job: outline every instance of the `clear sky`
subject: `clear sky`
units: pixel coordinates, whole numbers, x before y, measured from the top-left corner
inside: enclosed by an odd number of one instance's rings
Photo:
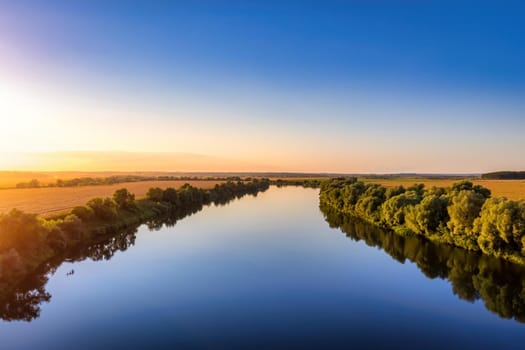
[[[108,0],[58,1],[0,0],[0,169],[117,170],[242,170],[355,172],[475,172],[525,169],[525,41],[524,6],[518,1],[116,1]],[[133,153],[150,159],[146,169],[133,162]],[[200,159],[199,167],[186,160],[191,154]],[[101,151],[105,160],[97,165],[95,152]],[[208,169],[202,159],[212,159]],[[128,152],[124,163],[120,152]],[[91,162],[82,160],[89,153]]]

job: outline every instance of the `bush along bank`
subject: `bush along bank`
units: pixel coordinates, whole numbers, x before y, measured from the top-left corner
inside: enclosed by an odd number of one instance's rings
[[[0,215],[0,288],[4,289],[15,284],[47,261],[83,243],[94,240],[100,236],[115,234],[127,228],[150,222],[154,223],[157,219],[172,216],[177,218],[199,210],[206,204],[224,204],[235,198],[239,198],[247,194],[256,194],[269,188],[269,181],[265,179],[255,179],[247,182],[228,182],[216,185],[213,189],[200,189],[187,184],[178,189],[170,188],[165,189],[151,188],[144,199],[138,199],[126,189],[117,190],[111,198],[94,198],[84,206],[76,207],[66,214],[46,218],[14,209],[8,213]]]
[[[447,188],[436,187],[426,188],[421,184],[405,188],[401,186],[387,187],[376,184],[366,184],[353,178],[339,178],[321,183],[320,200],[321,205],[330,207],[344,214],[356,217],[403,235],[418,235],[436,242],[445,243],[505,259],[516,263],[525,264],[525,201],[515,201],[504,198],[491,198],[490,190],[479,185],[474,185],[468,181],[459,182]]]

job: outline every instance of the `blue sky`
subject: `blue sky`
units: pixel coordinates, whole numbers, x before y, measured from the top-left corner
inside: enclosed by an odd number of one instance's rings
[[[375,172],[408,171],[433,172],[465,172],[525,168],[519,149],[524,149],[525,41],[524,6],[517,1],[185,1],[30,1],[0,1],[0,67],[6,87],[17,85],[17,95],[29,96],[38,95],[42,106],[30,110],[16,106],[7,109],[12,115],[1,118],[27,119],[27,124],[47,123],[49,139],[26,131],[21,124],[12,133],[20,133],[24,146],[0,143],[5,152],[104,150],[186,152],[260,162],[275,170]],[[108,124],[104,135],[98,138],[81,137],[72,127],[91,119]],[[135,142],[139,130],[151,130],[142,144]],[[178,142],[158,142],[172,135]],[[86,125],[84,129],[96,133],[96,128]],[[77,135],[71,138],[60,137],[65,133]]]

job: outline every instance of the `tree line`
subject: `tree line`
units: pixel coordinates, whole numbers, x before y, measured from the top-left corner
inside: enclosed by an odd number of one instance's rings
[[[105,235],[115,234],[122,230],[144,223],[157,223],[166,221],[165,217],[177,218],[200,210],[204,205],[213,204],[219,205],[248,194],[257,195],[257,193],[268,189],[270,183],[268,179],[254,179],[250,181],[230,181],[216,185],[211,189],[202,189],[186,184],[177,189],[171,188],[150,188],[145,198],[138,199],[125,188],[117,190],[111,198],[93,198],[84,205],[73,208],[70,212],[46,218],[14,209],[7,213],[0,215],[0,290],[5,291],[50,259],[83,243]]]
[[[498,172],[495,172],[482,174],[481,177],[483,179],[500,179],[504,180],[521,179],[525,179],[525,171],[502,171]]]
[[[287,179],[281,179],[273,180],[272,179],[271,184],[276,186],[280,188],[282,187],[289,186],[294,186],[308,188],[319,188],[323,180],[319,179],[297,179],[289,178]]]
[[[479,185],[475,185],[469,181],[461,181],[447,188],[435,187],[425,188],[423,184],[416,184],[407,188],[401,186],[387,187],[377,184],[366,184],[354,178],[339,178],[322,183],[320,193],[320,202],[344,213],[361,218],[376,225],[391,229],[398,234],[407,235],[418,235],[434,241],[446,243],[470,250],[478,251],[515,262],[525,264],[525,201],[515,201],[504,198],[491,198],[491,190]]]
[[[151,176],[129,175],[113,175],[115,176],[101,177],[81,177],[69,179],[57,179],[55,182],[47,183],[42,182],[37,179],[33,179],[27,182],[17,183],[16,188],[22,189],[27,188],[56,187],[75,187],[86,186],[109,185],[131,182],[160,181],[230,181],[239,181],[243,180],[239,176],[223,177],[218,177],[210,176],[206,177],[188,176]],[[249,181],[252,179],[247,179],[245,180]]]

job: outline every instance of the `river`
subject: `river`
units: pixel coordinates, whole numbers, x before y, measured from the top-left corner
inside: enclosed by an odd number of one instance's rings
[[[385,234],[347,232],[345,236],[337,226],[346,226],[340,222],[327,222],[319,208],[317,190],[291,187],[281,188],[272,187],[267,192],[242,198],[223,206],[210,206],[171,225],[143,225],[134,231],[62,261],[41,276],[35,276],[35,291],[27,293],[28,302],[10,313],[17,316],[0,322],[1,349],[151,349],[168,348],[197,349],[383,348],[426,349],[440,348],[507,349],[523,349],[525,342],[525,323],[518,321],[525,313],[516,302],[522,300],[525,296],[510,295],[510,311],[497,305],[500,291],[517,295],[525,283],[523,270],[455,250],[435,249],[417,241],[393,240]],[[459,268],[451,268],[450,262],[464,261]],[[421,257],[419,253],[422,249],[430,255]],[[454,259],[443,258],[444,254],[455,255]],[[493,284],[487,286],[487,273]]]

